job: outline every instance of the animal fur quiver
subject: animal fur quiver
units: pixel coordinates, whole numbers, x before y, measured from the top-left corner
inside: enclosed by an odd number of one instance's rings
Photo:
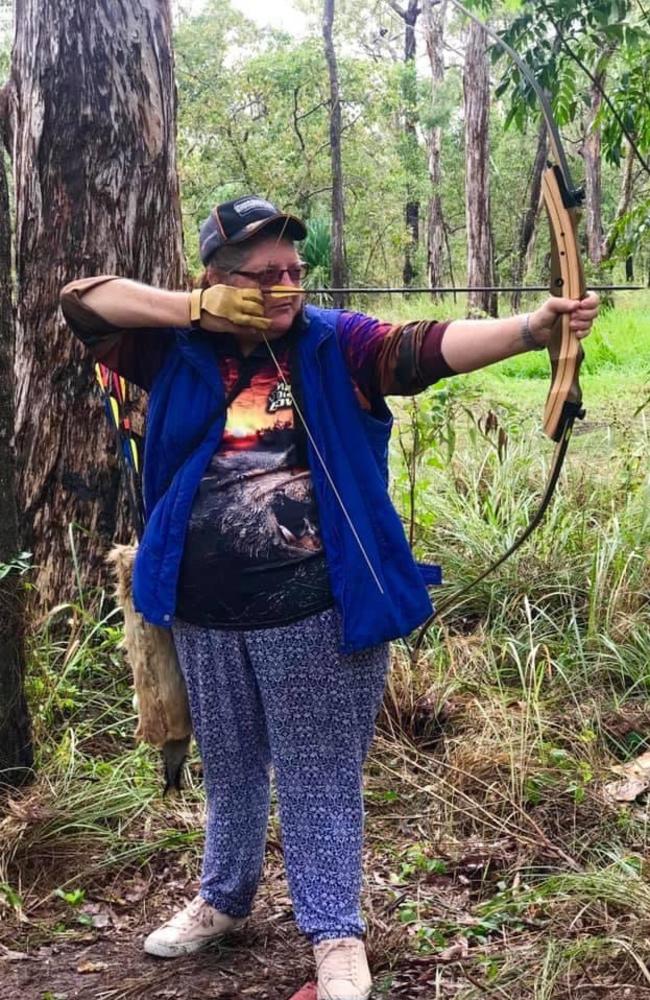
[[[148,623],[134,608],[132,598],[132,574],[136,551],[136,546],[114,545],[107,558],[116,584],[116,596],[124,614],[124,648],[132,673],[135,692],[134,703],[138,713],[138,723],[134,737],[162,749],[165,766],[166,792],[172,787],[179,789],[183,763],[189,746],[191,731],[191,722],[186,687],[178,662],[171,631]]]

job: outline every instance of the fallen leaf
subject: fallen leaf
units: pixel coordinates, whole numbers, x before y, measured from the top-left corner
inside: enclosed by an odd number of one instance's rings
[[[604,787],[604,797],[611,802],[629,802],[633,801],[650,788],[650,751],[646,751],[638,757],[633,760],[621,765],[617,765],[611,768],[613,772],[621,776],[623,780],[616,781],[607,783]]]
[[[621,781],[608,783],[604,788],[604,794],[607,800],[611,802],[630,802],[636,800],[641,794],[647,790],[650,784],[639,779],[632,779],[627,781]]]
[[[141,901],[147,894],[149,890],[149,883],[144,882],[140,883],[133,883],[124,896],[125,900],[130,903],[136,903]]]
[[[108,963],[101,961],[86,961],[77,966],[77,972],[82,974],[102,972],[108,968]]]
[[[90,902],[86,904],[80,909],[80,913],[88,919],[84,922],[91,924],[95,929],[103,929],[109,926],[112,921],[112,916],[110,912],[104,905]]]
[[[650,778],[650,751],[646,751],[633,760],[622,765],[614,766],[613,770],[623,774],[628,774],[632,773]]]

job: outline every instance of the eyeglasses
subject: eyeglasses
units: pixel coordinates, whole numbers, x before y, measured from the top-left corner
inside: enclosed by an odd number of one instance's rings
[[[298,264],[283,268],[270,266],[260,271],[248,271],[236,269],[229,273],[241,275],[254,281],[262,287],[272,286],[281,284],[283,277],[286,274],[294,285],[299,285],[304,278],[307,272],[307,268],[305,264]]]

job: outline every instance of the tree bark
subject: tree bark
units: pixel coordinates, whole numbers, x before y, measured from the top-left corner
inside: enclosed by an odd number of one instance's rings
[[[489,139],[489,63],[486,46],[486,35],[480,25],[470,22],[468,32],[463,73],[465,129],[466,189],[465,195],[466,211],[468,266],[467,281],[469,286],[490,286],[494,284],[490,207],[489,163],[490,156]],[[474,292],[469,294],[468,305],[470,314],[478,310],[496,316],[497,300],[495,293]]]
[[[445,242],[445,233],[441,194],[442,174],[441,164],[442,144],[442,127],[435,125],[429,130],[427,138],[428,162],[431,193],[428,208],[427,233],[427,266],[428,280],[431,287],[440,287],[444,284],[443,277],[443,257]],[[423,9],[423,24],[432,82],[432,97],[434,104],[438,97],[438,89],[444,80],[444,29],[447,5],[446,0],[436,6],[426,2]]]
[[[125,524],[123,504],[118,517],[118,466],[108,447],[111,440],[94,392],[93,365],[65,326],[58,308],[59,289],[71,278],[98,273],[117,273],[159,286],[180,287],[183,281],[181,224],[175,154],[175,100],[169,0],[94,0],[17,0],[11,87],[13,151],[16,204],[17,329],[15,370],[17,381],[16,427],[21,476],[20,499],[26,544],[34,553],[39,597],[42,605],[72,597],[74,590],[67,526],[81,525],[76,534],[77,559],[86,586],[102,582],[104,547]]]
[[[547,159],[548,145],[547,125],[541,115],[537,138],[536,152],[530,180],[528,203],[525,209],[521,222],[518,242],[512,274],[512,286],[522,286],[527,267],[529,251],[532,244],[537,219],[539,215],[542,179]],[[521,291],[515,291],[512,296],[512,307],[515,312],[519,310],[521,302]]]
[[[587,241],[587,251],[590,261],[597,267],[602,264],[605,249],[602,216],[601,131],[597,120],[603,103],[602,90],[605,79],[605,70],[601,64],[597,73],[596,82],[590,87],[589,96],[590,100],[587,133],[582,149],[582,153],[585,165],[585,226]]]
[[[334,0],[325,0],[323,19],[323,38],[330,85],[330,137],[332,188],[331,210],[332,214],[332,264],[331,273],[333,287],[347,287],[347,270],[345,258],[344,228],[345,216],[342,163],[341,135],[342,129],[341,110],[337,63],[333,38]],[[334,295],[334,308],[342,308],[344,304],[344,296]]]
[[[25,667],[24,636],[24,591],[18,574],[13,571],[0,578],[0,785],[19,785],[28,777],[33,764],[29,721],[23,683]],[[14,432],[13,382],[14,318],[11,290],[12,280],[9,200],[3,153],[0,148],[0,568],[11,564],[20,551],[13,442]]]

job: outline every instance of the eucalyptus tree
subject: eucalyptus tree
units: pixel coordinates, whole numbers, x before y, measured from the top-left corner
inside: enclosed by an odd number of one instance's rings
[[[329,125],[330,87],[322,37],[322,2],[317,2],[308,36],[298,39],[277,28],[262,30],[239,15],[225,2],[219,5],[219,17],[210,6],[200,15],[183,19],[174,35],[179,95],[179,164],[182,185],[186,240],[191,267],[199,269],[196,241],[198,223],[216,201],[254,190],[315,223],[320,246],[323,220],[331,220],[332,180]],[[340,91],[342,182],[345,200],[346,261],[351,282],[400,284],[402,261],[397,259],[404,244],[404,175],[399,132],[394,123],[400,94],[393,61],[371,53],[357,30],[358,7],[338,6],[333,31]]]
[[[100,0],[90,5],[81,0],[18,0],[10,78],[2,93],[0,110],[13,160],[15,200],[16,326],[16,436],[19,459],[19,500],[25,544],[33,552],[40,600],[47,604],[72,596],[75,578],[69,543],[69,527],[76,524],[77,565],[85,584],[102,580],[105,547],[116,532],[128,530],[117,512],[119,472],[94,393],[93,365],[72,337],[58,310],[59,289],[70,279],[100,273],[117,273],[163,286],[179,287],[183,279],[179,198],[175,156],[175,99],[170,12],[167,0]]]

